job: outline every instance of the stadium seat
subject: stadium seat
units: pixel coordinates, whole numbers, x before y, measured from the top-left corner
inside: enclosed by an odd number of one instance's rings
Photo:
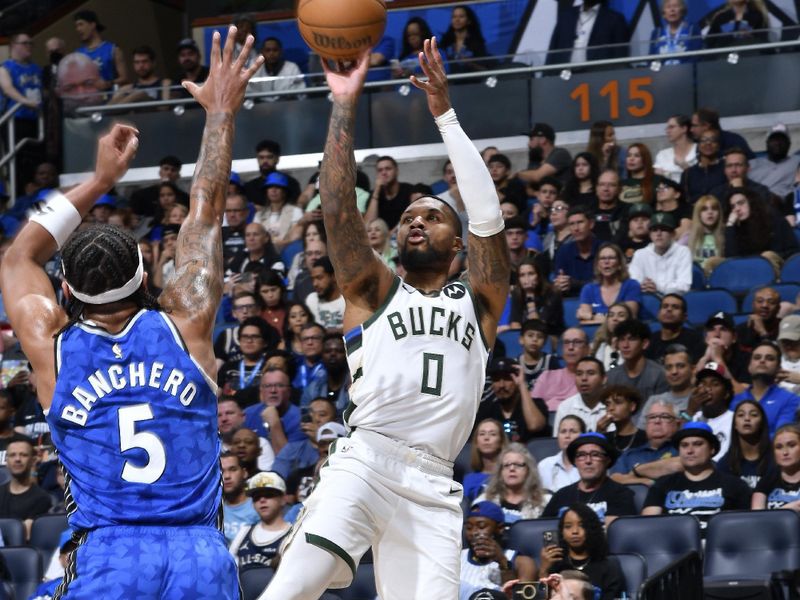
[[[515,358],[519,357],[522,352],[522,347],[519,340],[520,336],[520,330],[516,329],[511,330],[506,330],[498,335],[498,339],[502,342],[505,347],[506,356]]]
[[[733,320],[735,325],[737,326],[748,321],[750,315],[746,313],[738,313],[733,315]]]
[[[41,554],[34,548],[22,546],[18,547],[0,547],[0,554],[5,562],[11,576],[16,598],[21,599],[29,598],[41,582],[43,575],[43,566]]]
[[[800,253],[797,253],[786,260],[781,270],[780,278],[782,282],[793,282],[800,283]]]
[[[20,520],[12,518],[4,518],[0,520],[0,532],[2,535],[3,545],[8,546],[20,546],[25,544],[25,533],[23,524]]]
[[[274,574],[274,570],[269,567],[252,567],[239,571],[239,577],[242,594],[242,600],[256,600],[270,582]]]
[[[0,485],[4,485],[4,484],[9,482],[11,478],[10,474],[7,467],[5,466],[0,466]]]
[[[471,443],[468,441],[457,456],[454,462],[454,479],[459,482],[463,482],[464,475],[471,471],[470,461]]]
[[[527,448],[531,455],[539,462],[544,459],[557,453],[560,451],[557,439],[553,437],[542,437],[531,439],[527,444]]]
[[[687,304],[688,320],[693,326],[702,326],[710,316],[720,311],[727,312],[732,314],[738,312],[738,304],[735,297],[728,291],[723,289],[710,289],[701,291],[690,291],[685,294],[684,298]]]
[[[711,288],[723,288],[734,294],[743,294],[753,287],[772,283],[775,278],[775,272],[769,261],[762,257],[731,258],[724,261],[712,271],[708,283]]]
[[[661,299],[658,295],[650,293],[642,293],[642,303],[640,309],[638,318],[643,321],[653,321],[657,320],[658,312],[660,308]]]
[[[597,331],[600,327],[600,324],[589,324],[587,325],[580,325],[581,329],[585,332],[590,343],[593,339]]]
[[[295,256],[303,251],[303,240],[299,239],[288,244],[281,252],[281,258],[287,273],[288,273]]]
[[[776,571],[797,569],[800,564],[800,517],[792,510],[765,510],[763,511],[735,511],[719,513],[710,519],[707,531],[704,564],[704,574],[709,577],[717,577],[728,576],[732,578],[768,576]]]
[[[574,327],[579,325],[579,321],[577,317],[576,313],[580,305],[580,299],[576,297],[564,298],[563,300],[564,322],[567,327]]]
[[[54,514],[52,515],[44,515],[36,518],[33,522],[30,538],[30,545],[39,550],[46,556],[53,552],[57,547],[61,534],[68,529],[67,514]]]
[[[523,555],[533,557],[538,563],[543,543],[543,533],[548,530],[553,531],[558,531],[558,519],[524,519],[513,523],[507,535],[507,547],[515,550]]]
[[[782,301],[791,302],[795,302],[798,294],[800,291],[800,283],[782,283],[778,284],[774,284],[770,286],[778,292]],[[748,314],[752,312],[753,303],[755,294],[758,289],[762,288],[759,286],[750,290],[742,302],[741,312]]]
[[[625,578],[627,597],[632,600],[637,600],[639,588],[646,578],[647,572],[647,567],[645,559],[642,555],[635,553],[626,553],[610,555],[618,561]]]
[[[698,264],[693,262],[692,267],[692,279],[691,290],[701,290],[706,288],[707,284],[705,274],[702,268]]]
[[[649,490],[648,486],[641,484],[630,484],[626,486],[634,493],[634,502],[638,513],[642,511],[645,499]]]
[[[374,600],[377,595],[374,576],[374,568],[373,564],[359,564],[354,580],[350,587],[339,590],[331,590],[342,600]]]
[[[629,516],[616,518],[608,527],[608,540],[610,552],[614,554],[622,554],[637,553],[644,557],[648,575],[655,573],[692,550],[702,553],[699,523],[695,517],[688,515],[666,515],[664,516]]]

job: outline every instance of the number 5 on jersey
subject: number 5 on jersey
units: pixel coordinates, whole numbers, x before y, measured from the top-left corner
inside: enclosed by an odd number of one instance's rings
[[[150,404],[144,403],[118,409],[120,448],[122,453],[135,448],[140,448],[148,454],[148,462],[143,466],[137,466],[126,460],[121,476],[123,480],[134,483],[153,484],[164,474],[166,466],[166,458],[164,446],[158,436],[150,432],[135,432],[136,422],[154,419]]]

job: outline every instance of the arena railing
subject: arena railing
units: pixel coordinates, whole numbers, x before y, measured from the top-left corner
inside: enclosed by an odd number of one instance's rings
[[[15,115],[22,105],[17,104],[6,111],[0,118],[0,131],[2,131],[2,127],[6,126],[6,144],[0,157],[0,170],[8,164],[9,193],[9,197],[15,199],[17,196],[16,191],[17,187],[16,174],[16,156],[20,149],[29,144],[34,143],[41,143],[44,139],[45,132],[43,111],[39,111],[38,115],[37,130],[37,138],[26,138],[16,141]]]
[[[702,559],[696,551],[691,551],[684,556],[651,575],[643,582],[638,591],[638,600],[703,600],[703,568]]]
[[[549,65],[520,63],[520,56],[491,58],[516,60],[511,64],[479,72],[450,74],[453,101],[474,139],[509,137],[526,133],[533,122],[547,122],[558,131],[588,130],[593,120],[609,120],[620,126],[662,123],[675,113],[689,114],[699,106],[716,107],[722,116],[761,114],[798,110],[800,83],[796,75],[798,40],[722,48],[710,48],[669,55],[642,54],[603,60]],[[144,133],[134,167],[154,166],[162,155],[194,156],[202,129],[201,111],[190,109],[197,104],[190,97],[125,104],[82,106],[75,111],[77,117],[64,119],[65,172],[78,173],[91,169],[90,141],[109,125],[103,121],[121,114]],[[314,84],[320,80],[320,73],[304,76],[312,85],[300,91],[249,91],[239,115],[234,159],[252,158],[254,145],[263,137],[282,141],[284,155],[307,155],[307,166],[314,166],[324,145],[325,127],[329,114],[328,87]],[[430,127],[424,96],[414,91],[405,78],[367,82],[366,101],[358,108],[356,149],[382,148],[440,143],[435,130]],[[677,58],[685,63],[673,65],[664,64]]]

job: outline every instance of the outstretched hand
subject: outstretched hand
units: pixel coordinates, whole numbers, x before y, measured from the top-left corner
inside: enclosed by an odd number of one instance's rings
[[[99,139],[98,143],[95,176],[110,188],[126,173],[138,147],[138,130],[132,126],[120,124],[115,124],[110,131]]]
[[[369,58],[371,50],[368,49],[359,56],[354,63],[350,64],[341,62],[337,63],[337,70],[332,69],[325,58],[321,61],[323,70],[325,73],[327,82],[335,99],[340,99],[352,101],[357,99],[361,94],[369,65]]]
[[[414,86],[426,92],[430,111],[435,118],[448,111],[451,107],[449,95],[447,78],[435,36],[424,41],[423,50],[418,57],[420,66],[428,81],[423,81],[412,75],[409,80]]]
[[[220,32],[213,32],[209,74],[205,82],[200,85],[189,81],[183,81],[182,85],[208,113],[226,113],[235,114],[241,107],[248,82],[265,60],[261,55],[247,68],[245,64],[254,42],[254,37],[249,34],[239,55],[234,59],[233,54],[237,27],[230,26],[224,47],[220,53]]]

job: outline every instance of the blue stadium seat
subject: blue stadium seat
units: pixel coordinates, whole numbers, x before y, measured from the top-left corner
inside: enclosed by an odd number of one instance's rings
[[[8,546],[20,546],[25,544],[25,533],[23,524],[20,520],[12,518],[4,518],[0,520],[0,534],[2,534],[3,545]]]
[[[505,347],[506,355],[508,357],[518,358],[522,351],[522,347],[520,343],[520,330],[516,329],[507,330],[499,334],[497,337],[502,342]]]
[[[650,575],[660,570],[690,551],[702,552],[699,523],[695,517],[688,515],[667,515],[663,516],[629,516],[616,518],[608,528],[608,540],[610,552],[616,554],[637,553],[644,557],[647,565],[647,574]]]
[[[651,293],[643,293],[642,296],[642,305],[641,305],[638,318],[643,321],[653,321],[657,320],[657,316],[660,308],[661,299],[658,295]]]
[[[620,566],[625,578],[627,597],[632,600],[637,600],[639,588],[646,578],[647,572],[647,567],[645,559],[642,555],[636,553],[612,554],[611,556],[619,562]]]
[[[730,313],[734,313],[738,312],[738,304],[735,297],[728,291],[723,289],[711,289],[700,291],[690,291],[683,295],[688,307],[688,320],[692,325],[697,326],[703,325],[708,318],[717,312],[722,311]]]
[[[771,264],[763,257],[757,256],[755,257],[731,258],[720,263],[711,273],[708,283],[711,288],[723,288],[734,294],[743,294],[753,287],[772,283],[776,277]]]
[[[692,279],[691,290],[701,290],[706,288],[707,284],[705,274],[703,270],[698,264],[693,262],[692,267]]]
[[[63,532],[68,529],[67,514],[60,514],[44,515],[36,518],[33,522],[30,538],[30,545],[39,550],[47,557],[57,548],[60,537]]]
[[[303,251],[303,240],[299,239],[288,244],[281,252],[281,258],[287,273],[289,270],[295,256],[299,253]]]
[[[800,283],[780,283],[769,286],[778,292],[782,301],[790,302],[794,303],[800,290]],[[761,289],[761,285],[750,290],[742,302],[741,313],[751,313],[755,294],[758,289]]]
[[[558,444],[557,438],[551,437],[532,438],[527,444],[527,448],[530,453],[536,460],[538,462],[550,456],[554,455],[560,451]]]
[[[800,252],[787,259],[782,268],[780,278],[782,282],[795,282],[800,283]],[[795,229],[796,233],[799,230]]]
[[[627,486],[634,494],[634,501],[637,512],[641,512],[644,504],[645,499],[649,490],[648,486],[641,484],[628,484]]]
[[[16,598],[21,599],[29,598],[41,582],[43,575],[43,567],[41,554],[34,548],[22,546],[18,547],[0,547],[0,554],[9,570]]]
[[[598,324],[587,324],[585,325],[580,325],[581,329],[585,332],[590,343],[593,339],[597,331],[601,326]]]
[[[374,576],[374,565],[361,563],[358,567],[353,582],[350,587],[344,589],[332,591],[342,600],[374,600],[377,595]]]
[[[242,594],[242,600],[256,600],[270,582],[274,574],[274,570],[269,567],[253,567],[239,571],[239,577]]]
[[[733,320],[735,325],[737,326],[748,321],[750,315],[746,313],[738,313],[733,315]]]
[[[576,297],[564,298],[563,302],[564,320],[567,327],[579,326],[579,322],[576,313],[580,305],[580,299]]]
[[[523,555],[532,557],[538,562],[543,543],[542,536],[543,532],[550,530],[554,531],[558,531],[558,519],[543,519],[524,519],[513,523],[507,535],[507,546]]]

